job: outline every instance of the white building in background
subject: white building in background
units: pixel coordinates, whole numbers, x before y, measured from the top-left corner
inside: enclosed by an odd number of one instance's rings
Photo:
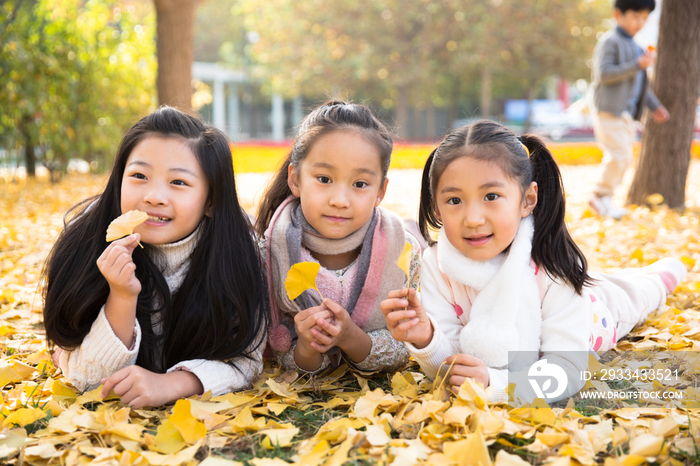
[[[249,82],[245,71],[232,69],[215,63],[193,62],[192,77],[204,82],[212,83],[212,124],[227,134],[232,141],[239,141],[241,136],[241,119],[238,87]],[[272,140],[276,142],[285,141],[285,119],[284,100],[281,94],[276,93],[272,95],[270,119],[272,130]],[[292,100],[291,123],[295,125],[303,119],[302,100],[300,96]]]

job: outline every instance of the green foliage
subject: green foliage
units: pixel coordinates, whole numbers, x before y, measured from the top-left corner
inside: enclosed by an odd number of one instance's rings
[[[140,116],[152,110],[155,105],[155,88],[154,17],[137,17],[135,7],[115,1],[89,0],[83,3],[70,0],[9,0],[0,4],[0,17],[8,18],[0,26],[0,114],[0,148],[15,149],[25,146],[38,148],[39,159],[51,170],[65,171],[69,158],[77,157],[96,162],[102,167],[109,164],[124,131]]]

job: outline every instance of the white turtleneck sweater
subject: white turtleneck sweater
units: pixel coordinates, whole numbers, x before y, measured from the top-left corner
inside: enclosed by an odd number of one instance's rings
[[[79,347],[73,351],[63,351],[60,356],[60,365],[66,380],[81,391],[91,390],[99,386],[102,379],[136,362],[142,336],[139,322],[135,321],[134,336],[134,343],[131,348],[127,348],[114,332],[105,314],[104,305],[90,330]],[[234,361],[237,369],[226,363],[220,361],[199,359],[182,361],[166,371],[186,370],[196,375],[202,384],[205,392],[210,391],[215,396],[245,388],[261,373],[263,365],[262,358],[264,343],[253,354],[253,359],[241,357]],[[198,234],[195,232],[179,242],[156,246],[164,255],[166,263],[163,273],[172,295],[178,290],[189,268],[189,258],[197,243]],[[160,333],[161,329],[154,325],[154,332]]]

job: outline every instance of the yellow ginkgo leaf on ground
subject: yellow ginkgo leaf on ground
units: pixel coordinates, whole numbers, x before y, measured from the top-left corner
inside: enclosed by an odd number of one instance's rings
[[[3,422],[2,427],[11,427],[16,425],[24,427],[36,421],[45,417],[46,413],[42,410],[38,408],[20,408],[20,409],[11,413]]]
[[[173,414],[169,419],[173,426],[179,431],[183,438],[188,444],[192,444],[205,437],[207,432],[204,424],[192,415],[190,401],[185,399],[179,399],[176,403],[173,409]]]
[[[405,273],[407,277],[410,277],[410,265],[412,250],[412,246],[410,242],[406,242],[403,249],[401,253],[396,261],[397,266]]]
[[[305,291],[309,289],[315,289],[321,296],[321,294],[316,285],[316,278],[320,268],[320,264],[315,262],[300,262],[292,266],[288,272],[285,281],[285,289],[290,300],[295,299]]]
[[[106,241],[110,242],[132,234],[134,228],[147,220],[149,214],[138,210],[131,210],[113,220],[108,227],[106,235]]]
[[[273,449],[275,445],[282,447],[287,447],[291,445],[293,437],[299,433],[300,429],[295,427],[294,428],[276,429],[267,429],[259,431],[259,434],[265,435],[261,442],[263,447],[269,450]]]
[[[157,434],[155,437],[155,444],[152,448],[160,453],[169,454],[175,453],[185,447],[186,444],[182,436],[175,426],[171,423],[170,419],[166,419],[157,427]]]
[[[461,466],[477,465],[488,466],[492,464],[486,444],[479,430],[472,434],[468,434],[465,439],[452,442],[445,442],[443,446],[443,452],[451,459],[455,461]]]

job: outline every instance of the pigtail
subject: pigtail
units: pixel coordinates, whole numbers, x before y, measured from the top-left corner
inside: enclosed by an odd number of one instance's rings
[[[418,223],[420,231],[427,244],[432,246],[435,242],[430,235],[430,228],[438,230],[442,227],[442,223],[437,216],[431,188],[430,175],[430,170],[437,148],[432,151],[425,164],[422,175]]]
[[[255,230],[261,238],[267,229],[276,209],[292,194],[288,184],[288,172],[292,157],[291,150],[286,159],[280,167],[273,180],[267,189],[258,209],[258,214],[255,223]]]
[[[565,194],[560,171],[551,153],[540,138],[530,135],[524,135],[519,139],[529,152],[529,157],[533,172],[533,180],[538,184],[538,202],[533,212],[534,220],[534,235],[532,245],[532,259],[554,278],[559,278],[572,286],[578,294],[582,293],[583,286],[592,282],[587,271],[588,266],[586,258],[572,238],[565,223]]]

